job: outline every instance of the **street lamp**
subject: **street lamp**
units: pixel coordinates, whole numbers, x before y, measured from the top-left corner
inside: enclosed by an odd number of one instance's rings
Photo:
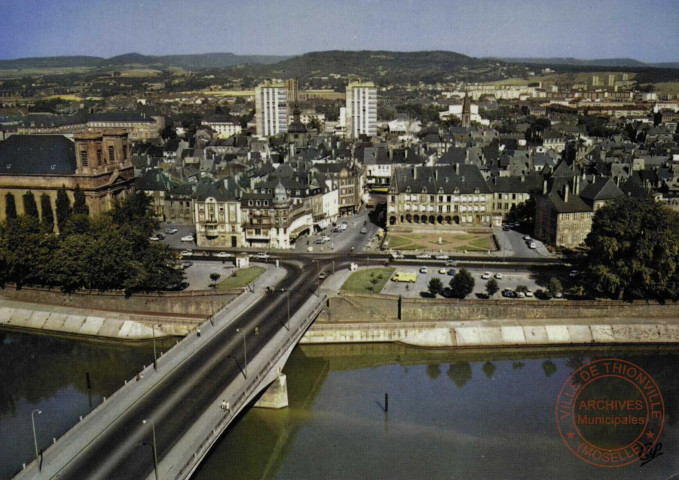
[[[244,329],[242,333],[244,348],[244,367],[245,365],[244,372],[245,370],[244,376],[248,377],[247,376],[247,353],[246,344],[245,331]],[[237,328],[235,332],[240,333],[241,332],[241,328]]]
[[[153,422],[149,419],[142,420],[142,424],[150,423],[152,428],[152,443],[154,462],[154,468],[155,480],[158,480],[158,471],[157,452],[156,439],[155,430],[155,426]]]
[[[37,437],[36,432],[34,414],[37,412],[39,416],[42,412],[38,409],[36,409],[31,412],[32,425],[34,442],[35,450],[35,456],[36,460],[38,460],[39,454],[37,442]]]

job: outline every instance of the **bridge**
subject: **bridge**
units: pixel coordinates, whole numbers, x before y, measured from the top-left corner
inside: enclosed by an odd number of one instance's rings
[[[326,304],[327,296],[314,290],[317,285],[317,269],[329,268],[331,259],[322,260],[316,269],[307,258],[285,263],[285,269],[269,269],[267,278],[260,278],[252,288],[232,302],[159,358],[102,403],[19,473],[15,479],[186,479],[193,474],[212,446],[231,423],[260,393],[276,380],[293,349]]]

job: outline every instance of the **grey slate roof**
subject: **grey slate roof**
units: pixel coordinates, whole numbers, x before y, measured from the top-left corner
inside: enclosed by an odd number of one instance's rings
[[[542,191],[543,185],[543,178],[541,174],[528,174],[530,175],[499,177],[493,177],[488,183],[488,184],[493,192],[502,193],[530,193],[536,191]]]
[[[74,144],[71,140],[61,135],[12,135],[6,140],[0,143],[0,174],[5,175],[73,175],[77,168]]]
[[[455,194],[456,189],[458,194],[492,193],[477,165],[459,165],[459,174],[454,166],[445,165],[432,167],[422,166],[395,168],[392,179],[392,185],[398,193],[404,193],[409,187],[411,193],[425,193],[436,194],[440,191],[446,194]]]

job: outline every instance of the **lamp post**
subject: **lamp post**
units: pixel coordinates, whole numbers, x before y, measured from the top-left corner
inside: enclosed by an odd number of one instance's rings
[[[155,430],[155,426],[153,422],[149,419],[144,419],[142,422],[143,424],[150,423],[152,428],[152,443],[154,462],[154,470],[155,480],[158,480],[158,471],[157,452],[156,439]]]
[[[243,328],[242,335],[244,347],[244,374],[247,378],[247,355],[246,342],[245,331]],[[235,332],[240,333],[241,332],[241,328],[237,328]]]
[[[157,354],[155,338],[155,325],[156,324],[152,323],[152,333],[153,343],[154,363],[153,361],[154,370],[157,370]]]
[[[36,409],[31,412],[31,416],[33,433],[35,452],[35,456],[36,460],[38,460],[39,454],[37,442],[37,438],[35,424],[34,414],[37,412],[39,416],[42,412],[38,409]]]

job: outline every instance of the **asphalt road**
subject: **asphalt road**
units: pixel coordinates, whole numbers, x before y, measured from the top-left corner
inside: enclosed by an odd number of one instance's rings
[[[242,335],[245,331],[248,357],[252,358],[262,349],[279,329],[283,327],[287,317],[286,293],[278,291],[268,294],[205,345],[149,392],[85,449],[58,475],[59,479],[121,479],[144,478],[153,471],[152,441],[150,424],[142,424],[142,420],[150,418],[154,421],[159,461],[170,450],[176,441],[209,405],[213,405],[219,392],[237,376],[242,374],[240,369],[245,363]],[[276,287],[290,291],[290,311],[295,312],[314,291],[317,269],[304,266],[287,265],[288,275]],[[256,325],[259,334],[253,333]],[[327,268],[327,263],[323,263],[322,268]]]

